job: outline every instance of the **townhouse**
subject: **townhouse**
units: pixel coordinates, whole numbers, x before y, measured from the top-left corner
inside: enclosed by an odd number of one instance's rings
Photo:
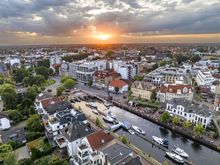
[[[152,83],[145,81],[134,81],[131,86],[131,94],[132,96],[148,100],[150,100],[152,92],[152,91],[156,89],[156,88]]]
[[[193,99],[193,95],[194,91],[192,85],[190,84],[165,84],[164,86],[160,87],[157,93],[157,100],[161,102],[165,102],[169,100],[171,100],[175,98],[180,98],[185,99],[191,101]]]

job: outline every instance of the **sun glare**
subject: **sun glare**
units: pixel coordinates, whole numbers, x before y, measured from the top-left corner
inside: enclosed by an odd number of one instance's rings
[[[100,34],[93,37],[95,37],[96,38],[100,40],[101,40],[105,41],[111,38],[111,35],[107,34]]]

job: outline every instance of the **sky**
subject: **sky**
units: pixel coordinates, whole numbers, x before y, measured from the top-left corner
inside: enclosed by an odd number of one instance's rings
[[[220,0],[0,0],[0,45],[18,45],[41,44],[79,44],[102,43],[191,43],[201,43],[220,42]]]

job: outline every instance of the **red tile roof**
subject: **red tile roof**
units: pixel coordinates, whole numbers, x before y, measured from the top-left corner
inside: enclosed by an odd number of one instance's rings
[[[45,108],[52,104],[58,103],[64,100],[63,99],[62,97],[53,97],[51,98],[42,100],[41,103],[43,107],[44,108]]]
[[[109,85],[114,87],[118,87],[121,88],[126,85],[128,85],[125,81],[121,80],[114,79],[116,80],[112,80]]]
[[[119,75],[117,72],[110,70],[104,70],[102,71],[97,71],[94,73],[94,77],[95,76],[99,78],[101,78],[110,77],[110,76],[114,78],[120,77],[120,73]]]
[[[96,150],[100,148],[113,140],[115,138],[110,134],[106,133],[102,130],[98,130],[100,131],[91,134],[87,136],[88,141],[92,149]]]
[[[185,84],[181,84],[179,85],[173,85],[163,86],[158,90],[162,93],[167,93],[165,92],[172,93],[177,93],[178,90],[181,90],[181,93],[189,93],[189,89],[191,89],[192,92],[193,90],[193,89],[192,85],[188,84],[183,85]],[[184,92],[183,90],[184,88],[188,88],[187,92]]]

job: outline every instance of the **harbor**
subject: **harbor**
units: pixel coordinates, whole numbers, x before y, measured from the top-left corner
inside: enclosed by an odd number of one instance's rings
[[[110,106],[107,108],[102,101],[96,101],[94,102],[97,107],[98,115],[96,114],[87,106],[85,101],[81,101],[74,104],[75,107],[80,107],[86,115],[90,117],[94,120],[98,117],[105,126],[107,128],[112,127],[112,131],[116,131],[117,135],[125,135],[131,143],[144,152],[150,155],[160,162],[166,161],[170,164],[176,164],[176,162],[166,156],[166,152],[171,150],[172,147],[178,144],[185,151],[190,155],[188,159],[184,159],[185,164],[189,164],[204,165],[210,164],[217,165],[220,160],[220,156],[219,153],[206,147],[183,136],[160,126],[154,123],[136,115],[115,106]],[[168,139],[171,148],[166,148],[153,142],[152,136],[156,136]],[[113,123],[105,122],[102,118],[108,114],[110,112],[116,116],[116,121]],[[132,129],[129,129],[132,126],[136,126],[142,129],[146,134],[144,135],[136,132]],[[126,129],[121,129],[122,125],[128,128]],[[129,130],[133,130],[136,134],[132,134]],[[124,124],[120,123],[123,122]]]

